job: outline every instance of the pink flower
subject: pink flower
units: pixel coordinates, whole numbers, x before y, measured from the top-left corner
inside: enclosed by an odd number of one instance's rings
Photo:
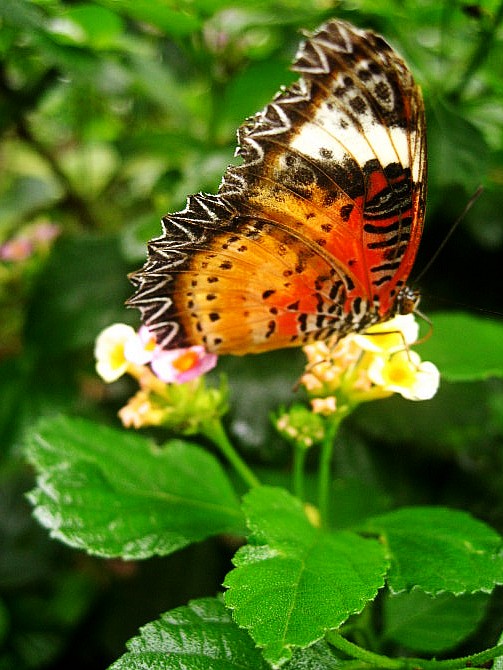
[[[24,227],[22,231],[0,246],[0,260],[14,262],[19,262],[28,259],[38,251],[48,251],[51,242],[60,234],[60,226],[48,221],[44,221]]]
[[[217,364],[217,355],[205,351],[204,347],[197,345],[192,347],[170,350],[157,350],[152,358],[151,365],[153,371],[159,379],[167,383],[184,383],[192,380],[211,370]]]

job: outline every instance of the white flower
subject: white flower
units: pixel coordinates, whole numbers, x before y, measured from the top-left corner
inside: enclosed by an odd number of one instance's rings
[[[418,339],[419,328],[418,324],[415,320],[414,314],[408,314],[406,315],[398,315],[388,321],[376,324],[367,329],[364,334],[355,334],[353,338],[363,350],[378,353],[397,351],[404,349],[409,345],[416,343]]]
[[[136,332],[131,326],[120,323],[116,323],[104,329],[97,337],[95,344],[96,371],[105,382],[109,383],[114,381],[121,377],[128,369],[129,363],[125,356],[125,347],[127,342],[136,337]]]
[[[387,358],[376,356],[369,366],[367,374],[370,380],[376,385],[387,391],[398,393],[408,400],[426,400],[432,398],[438,389],[440,378],[439,371],[432,362],[422,362],[418,354],[413,351],[400,351]]]
[[[134,337],[127,340],[124,347],[124,355],[127,360],[137,365],[144,365],[151,362],[156,351],[157,345],[155,337],[146,326],[141,326],[138,332]]]

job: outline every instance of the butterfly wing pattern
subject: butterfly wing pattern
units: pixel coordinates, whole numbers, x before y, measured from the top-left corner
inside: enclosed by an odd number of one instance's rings
[[[405,285],[421,238],[425,201],[425,125],[422,95],[405,63],[380,36],[331,19],[301,44],[292,68],[302,76],[294,85],[282,89],[264,109],[245,121],[238,131],[238,150],[243,163],[226,169],[217,195],[201,194],[189,196],[185,210],[163,217],[163,235],[150,241],[147,264],[131,277],[138,290],[128,303],[140,309],[144,321],[164,349],[201,345],[213,353],[245,354],[301,345],[320,339],[330,341],[412,309]]]

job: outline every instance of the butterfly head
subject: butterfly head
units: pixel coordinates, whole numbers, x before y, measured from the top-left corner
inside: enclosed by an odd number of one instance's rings
[[[410,314],[416,312],[420,301],[420,291],[412,288],[408,286],[404,286],[398,293],[392,312],[392,316]]]

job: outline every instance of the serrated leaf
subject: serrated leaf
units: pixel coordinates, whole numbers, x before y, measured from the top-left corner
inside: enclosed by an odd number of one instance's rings
[[[398,643],[416,652],[433,654],[449,650],[461,643],[479,624],[485,615],[489,598],[487,594],[479,593],[456,596],[446,593],[433,597],[415,588],[412,592],[393,595],[386,599],[384,607],[384,618],[385,624],[383,634],[384,638]]]
[[[247,629],[257,644],[264,648],[264,657],[274,665],[280,665],[290,658],[292,647],[306,647],[322,638],[327,629],[336,628],[352,614],[361,611],[367,602],[373,599],[383,583],[387,565],[382,546],[374,540],[362,538],[352,532],[344,531],[332,533],[321,531],[310,524],[300,501],[284,490],[271,487],[261,487],[251,491],[245,498],[244,509],[251,535],[249,544],[238,551],[234,560],[236,568],[227,575],[225,584],[229,589],[225,596],[226,605],[233,609],[234,621]]]
[[[51,531],[51,535],[70,545],[101,556],[136,559],[169,554],[189,544],[221,532],[240,532],[241,516],[236,496],[224,472],[215,457],[197,446],[181,440],[173,440],[161,449],[140,435],[117,430],[80,419],[60,417],[42,421],[29,439],[26,450],[28,457],[38,471],[37,488],[30,493],[37,519]]]
[[[401,509],[369,519],[363,527],[365,531],[383,536],[389,549],[391,564],[388,582],[392,592],[400,592],[417,587],[433,596],[445,591],[455,594],[472,593],[479,591],[491,592],[497,584],[503,584],[503,562],[502,539],[498,533],[485,524],[463,511],[436,507],[413,507]]]
[[[197,670],[267,670],[267,665],[248,634],[236,625],[220,600],[215,598],[205,598],[190,602],[188,606],[180,607],[164,614],[157,620],[142,627],[140,635],[130,640],[127,645],[129,651],[111,666],[108,670],[181,670],[185,668],[197,668]]]
[[[344,660],[337,656],[334,648],[329,645],[325,640],[321,640],[310,647],[303,649],[295,649],[292,654],[292,658],[283,666],[282,670],[343,670],[346,665],[354,669],[354,659]]]
[[[503,324],[495,320],[462,313],[432,313],[433,335],[417,349],[423,359],[431,360],[440,370],[442,377],[447,380],[456,382],[481,380],[494,376],[503,377]]]

